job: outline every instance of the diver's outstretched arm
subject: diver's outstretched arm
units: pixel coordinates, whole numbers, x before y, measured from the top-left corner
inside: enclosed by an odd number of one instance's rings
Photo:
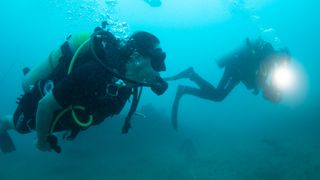
[[[53,118],[54,112],[62,108],[58,103],[55,98],[52,92],[51,92],[45,96],[39,101],[36,116],[36,122],[37,140],[36,145],[39,150],[43,151],[47,151],[51,150],[51,145],[47,142],[47,138],[49,134],[50,125]]]

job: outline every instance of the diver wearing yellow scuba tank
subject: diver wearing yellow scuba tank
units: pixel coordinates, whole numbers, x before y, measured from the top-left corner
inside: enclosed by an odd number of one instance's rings
[[[161,78],[159,72],[165,70],[165,64],[164,62],[166,55],[159,46],[160,42],[156,36],[146,32],[138,32],[133,34],[130,39],[124,46],[120,46],[118,41],[110,32],[102,31],[101,34],[107,39],[92,39],[91,34],[85,34],[75,35],[68,41],[63,44],[60,49],[53,51],[47,61],[31,71],[26,77],[23,82],[23,86],[26,91],[25,95],[22,97],[12,120],[15,126],[15,130],[21,133],[28,133],[35,128],[38,138],[36,144],[37,148],[42,151],[47,151],[55,149],[56,145],[50,144],[48,136],[52,133],[58,131],[71,131],[69,138],[74,138],[79,132],[88,128],[91,124],[94,125],[101,123],[107,117],[120,113],[130,96],[134,96],[131,109],[123,127],[122,132],[127,133],[130,127],[130,118],[137,106],[140,95],[138,88],[140,86],[149,86],[158,95],[164,94],[168,86],[166,82]],[[92,48],[90,41],[95,43],[96,47]],[[54,85],[48,85],[50,80]],[[47,73],[40,73],[45,70]]]
[[[23,78],[22,85],[24,92],[28,92],[35,85],[37,81],[45,79],[49,77],[52,72],[56,67],[59,63],[59,60],[63,54],[60,47],[57,49],[52,51],[47,59],[40,64],[35,67]],[[79,50],[81,45],[82,47],[82,51],[84,52],[88,50],[88,43],[83,44],[90,39],[90,33],[85,32],[79,33],[78,33],[71,36],[71,38],[67,41],[72,51],[77,52],[78,56],[81,52],[76,50]]]

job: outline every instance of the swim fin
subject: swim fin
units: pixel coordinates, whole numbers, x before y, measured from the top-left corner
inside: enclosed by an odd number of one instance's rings
[[[171,122],[174,129],[174,130],[178,131],[178,111],[181,97],[183,96],[184,92],[184,86],[178,86],[178,87],[174,101],[172,108],[171,117]]]
[[[6,131],[2,133],[0,133],[0,148],[3,153],[8,153],[12,152],[16,150],[15,146],[8,132]]]
[[[171,124],[172,122],[173,129],[177,131],[178,129],[178,124],[177,120],[178,122],[178,116],[177,118],[178,114],[178,110],[179,102],[175,101],[172,107],[171,120]]]

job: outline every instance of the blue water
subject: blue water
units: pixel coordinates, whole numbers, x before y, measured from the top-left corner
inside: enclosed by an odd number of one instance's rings
[[[0,180],[27,179],[70,179],[97,180],[140,179],[232,180],[320,180],[320,115],[319,56],[320,28],[319,13],[320,1],[286,0],[162,0],[162,7],[152,8],[142,0],[50,0],[46,1],[36,0],[4,1],[0,2],[1,33],[0,90],[1,96],[0,115],[11,114],[16,108],[15,99],[22,91],[20,83],[22,76],[21,69],[26,66],[33,67],[47,57],[50,51],[60,45],[68,34],[83,31],[90,31],[104,20],[112,20],[115,33],[122,38],[137,30],[143,30],[151,32],[159,37],[162,47],[167,53],[167,71],[161,74],[165,76],[172,75],[190,66],[215,86],[223,72],[216,64],[217,59],[243,44],[246,37],[254,38],[261,36],[278,47],[288,47],[298,68],[299,83],[296,91],[286,97],[282,103],[276,105],[266,101],[260,96],[254,96],[241,84],[222,102],[211,102],[187,95],[182,99],[179,114],[179,131],[175,132],[171,127],[170,112],[177,85],[181,84],[194,85],[186,80],[171,82],[168,91],[162,96],[156,96],[148,90],[144,91],[139,111],[145,114],[147,118],[137,117],[133,118],[133,127],[127,136],[121,134],[122,122],[127,112],[127,108],[118,116],[107,120],[99,126],[93,127],[79,135],[76,140],[71,142],[60,140],[63,150],[61,155],[39,152],[32,143],[36,134],[21,135],[15,132],[10,132],[16,144],[17,151],[10,154],[0,154]]]

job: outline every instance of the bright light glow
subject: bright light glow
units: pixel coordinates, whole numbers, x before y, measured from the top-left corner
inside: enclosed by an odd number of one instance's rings
[[[273,78],[272,82],[276,88],[280,90],[281,91],[285,91],[292,90],[293,87],[294,89],[294,84],[296,77],[295,79],[295,74],[294,74],[292,69],[290,69],[288,65],[284,65],[276,68],[273,74]]]
[[[270,82],[274,87],[275,88],[282,93],[282,103],[292,106],[295,106],[300,104],[304,102],[308,88],[308,81],[307,74],[302,65],[296,60],[292,58],[290,62],[289,63],[285,63],[277,64],[274,68],[273,72],[270,78]]]

